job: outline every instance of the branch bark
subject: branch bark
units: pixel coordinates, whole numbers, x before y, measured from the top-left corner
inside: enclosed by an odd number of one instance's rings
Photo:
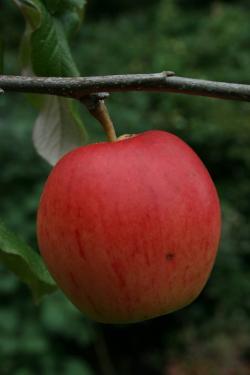
[[[173,75],[175,73],[166,71],[161,73],[147,74],[111,75],[107,76],[63,78],[55,77],[37,77],[15,76],[0,76],[0,88],[8,92],[18,92],[48,94],[62,96],[80,99],[85,96],[93,93],[112,92],[142,91],[155,92],[168,92],[201,96],[232,100],[250,101],[250,85],[233,83],[229,83],[187,78]]]

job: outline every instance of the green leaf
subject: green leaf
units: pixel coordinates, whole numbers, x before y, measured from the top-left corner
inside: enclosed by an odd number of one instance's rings
[[[51,15],[41,1],[37,0],[15,0],[26,20],[26,30],[24,35],[24,39],[22,43],[22,57],[26,67],[28,60],[33,73],[39,76],[77,76],[79,73],[72,56],[68,44],[65,32],[66,28],[62,24],[57,18]]]
[[[72,100],[58,97],[48,97],[46,99],[38,117],[36,121],[33,133],[33,142],[38,153],[53,166],[63,155],[77,147],[82,146],[86,138],[84,129],[79,121],[77,114],[74,111]]]
[[[42,258],[24,242],[6,228],[2,221],[0,221],[0,261],[12,271],[24,282],[29,285],[36,303],[43,297],[43,295],[51,293],[57,289],[57,287],[44,264]]]
[[[24,15],[26,20],[26,28],[21,45],[21,57],[23,69],[23,74],[27,75],[50,76],[77,76],[79,73],[72,56],[68,43],[68,38],[79,26],[81,22],[85,0],[42,1],[40,0],[15,0],[16,3]],[[73,110],[73,106],[71,102],[63,98],[29,95],[29,97],[34,105],[40,109],[39,115],[35,125],[33,138],[35,147],[38,153],[46,160],[53,165],[67,152],[85,143],[85,133],[83,125],[77,115]]]
[[[33,70],[36,75],[45,76],[78,76],[79,73],[72,57],[64,31],[61,24],[57,20],[53,20],[49,15],[40,28],[33,32],[31,36],[31,58]]]
[[[83,19],[84,9],[86,2],[86,0],[43,0],[43,2],[47,7],[51,14],[57,18],[62,24],[67,37],[71,37],[79,28],[81,24]]]

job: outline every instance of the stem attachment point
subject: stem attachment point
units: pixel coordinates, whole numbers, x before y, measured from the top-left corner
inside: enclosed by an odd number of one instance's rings
[[[96,94],[93,94],[80,98],[80,101],[85,105],[88,110],[101,124],[107,136],[108,141],[112,142],[116,142],[117,138],[113,123],[110,116],[107,108],[105,104],[104,99],[108,97],[110,93],[100,93]]]

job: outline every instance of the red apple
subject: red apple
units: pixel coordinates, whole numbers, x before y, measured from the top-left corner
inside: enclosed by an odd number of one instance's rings
[[[64,156],[53,169],[48,179],[43,192],[38,213],[38,237],[40,249],[49,270],[58,284],[75,306],[95,320],[108,323],[125,323],[138,321],[162,315],[184,307],[196,298],[203,288],[208,278],[215,260],[220,234],[220,206],[216,190],[208,172],[202,162],[190,147],[177,137],[164,131],[149,131],[130,138],[111,143],[107,142],[94,144],[78,148]]]

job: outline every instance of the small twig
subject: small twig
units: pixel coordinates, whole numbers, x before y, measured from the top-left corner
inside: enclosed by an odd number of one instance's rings
[[[175,76],[173,72],[161,72],[163,73],[147,74],[113,75],[109,76],[63,78],[55,77],[46,78],[44,77],[5,76],[0,76],[0,87],[6,91],[49,94],[54,95],[76,98],[80,98],[91,93],[108,92],[143,91],[160,92],[171,92],[185,94],[218,98],[223,99],[246,101],[250,101],[250,85],[220,82],[187,78],[183,77]]]
[[[110,95],[107,93],[98,93],[96,94],[92,94],[87,96],[83,96],[83,97],[79,99],[86,107],[91,114],[101,123],[107,136],[108,141],[113,142],[115,142],[117,138],[116,135],[112,120],[111,119],[107,108],[104,102],[104,98],[108,97]]]

